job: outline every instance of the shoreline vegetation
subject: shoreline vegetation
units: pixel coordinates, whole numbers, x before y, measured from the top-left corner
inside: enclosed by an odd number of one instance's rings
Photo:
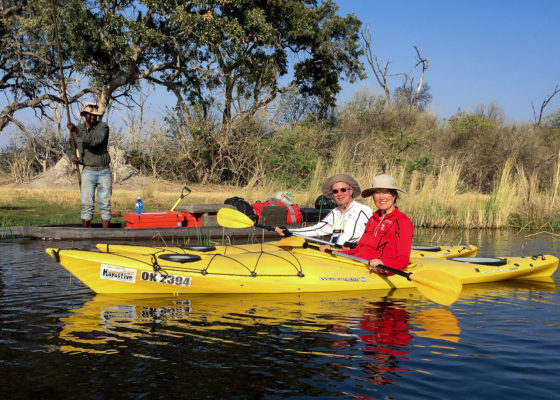
[[[399,206],[417,227],[475,229],[513,228],[527,232],[560,230],[560,109],[547,110],[551,99],[560,93],[558,84],[539,106],[531,102],[533,121],[509,120],[497,103],[475,105],[443,118],[431,109],[430,64],[415,45],[417,64],[406,73],[389,69],[389,61],[378,58],[369,28],[353,14],[342,16],[336,2],[280,2],[276,5],[260,2],[195,2],[180,9],[169,2],[136,2],[89,8],[75,1],[57,11],[62,29],[53,31],[51,3],[27,2],[4,13],[2,48],[6,61],[0,66],[7,103],[0,114],[0,134],[9,128],[16,133],[0,153],[0,227],[28,224],[59,224],[79,221],[79,195],[75,178],[69,185],[72,154],[66,118],[80,124],[79,113],[85,102],[96,101],[110,127],[109,147],[114,183],[113,211],[130,211],[138,194],[143,198],[147,210],[170,209],[185,184],[194,189],[188,203],[222,203],[227,197],[240,196],[250,202],[267,199],[278,191],[289,191],[300,206],[312,208],[324,179],[336,173],[352,174],[365,189],[378,173],[390,173],[409,194],[401,196]],[[343,82],[355,83],[374,73],[380,92],[363,86],[347,100],[339,101]],[[60,92],[62,75],[68,83],[69,103],[64,102]],[[65,161],[68,166],[64,175],[44,176]],[[149,184],[130,183],[129,176],[155,179]],[[175,106],[164,107],[159,95],[176,100]],[[53,52],[60,38],[64,51]]]
[[[399,208],[409,216],[416,227],[474,229],[492,229],[511,228],[524,232],[554,232],[560,229],[560,110],[555,111],[538,123],[508,123],[497,105],[480,106],[473,112],[459,111],[448,119],[439,120],[429,109],[420,109],[403,104],[387,105],[382,96],[367,91],[356,94],[349,102],[339,106],[330,121],[315,119],[311,113],[299,120],[283,121],[263,117],[236,121],[225,132],[219,123],[209,125],[204,119],[182,120],[178,111],[169,109],[163,122],[147,122],[131,113],[128,129],[111,128],[112,165],[114,176],[113,211],[132,212],[137,195],[142,197],[146,211],[168,210],[178,198],[185,184],[193,190],[181,204],[222,203],[229,197],[238,196],[250,202],[265,201],[279,191],[289,191],[301,207],[313,207],[322,183],[327,177],[339,173],[351,173],[365,190],[378,173],[389,173],[395,177],[399,186],[407,191],[399,200]],[[69,153],[68,134],[46,122],[33,141],[24,136],[0,151],[0,170],[5,174],[0,190],[0,226],[78,223],[80,204],[75,172],[67,160],[64,185],[58,181],[58,167]],[[135,171],[125,178],[120,170]],[[281,115],[293,115],[284,108]],[[357,199],[371,205],[371,199]],[[42,185],[35,184],[42,176]]]
[[[442,164],[436,175],[421,174],[416,171],[408,173],[404,167],[391,168],[387,172],[395,177],[399,185],[408,192],[399,198],[399,208],[410,216],[415,226],[428,228],[491,229],[511,228],[523,232],[554,232],[560,230],[560,163],[556,163],[553,183],[548,187],[540,190],[534,176],[527,176],[521,171],[515,169],[513,160],[509,160],[504,166],[492,191],[488,194],[462,190],[460,182],[461,166],[458,162]],[[28,225],[79,223],[80,201],[77,183],[75,188],[27,188],[23,185],[0,187],[0,227]],[[227,197],[238,196],[250,202],[267,200],[280,190],[286,190],[293,194],[295,202],[302,207],[313,207],[323,178],[341,170],[335,166],[326,170],[314,172],[307,188],[285,188],[275,182],[257,185],[240,187],[224,185],[188,185],[193,191],[181,201],[180,205],[195,204],[222,204]],[[143,183],[132,185],[116,185],[113,192],[112,211],[132,212],[136,198],[140,195],[145,204],[145,211],[155,211],[168,210],[178,200],[183,184],[163,181],[156,185],[154,180],[148,180]],[[353,171],[354,175],[364,190],[377,172]],[[369,200],[359,197],[358,201],[371,205]],[[114,222],[123,222],[123,217],[116,217]],[[98,218],[97,212],[94,221]]]

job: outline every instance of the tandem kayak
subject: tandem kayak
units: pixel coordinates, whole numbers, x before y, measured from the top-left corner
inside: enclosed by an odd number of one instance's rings
[[[146,254],[127,252],[100,252],[96,250],[82,250],[49,248],[45,251],[71,273],[96,293],[269,293],[320,292],[407,288],[415,287],[414,282],[400,275],[382,276],[372,273],[361,263],[309,249],[299,248],[237,253],[183,254],[169,252]],[[551,276],[558,266],[558,259],[550,254],[530,257],[511,257],[496,259],[500,262],[482,264],[464,257],[451,259],[439,258],[415,258],[405,271],[420,276],[426,271],[451,275],[463,283],[481,283],[512,279],[540,279]]]
[[[145,246],[118,244],[101,243],[96,245],[97,249],[102,252],[111,253],[159,254],[167,253],[184,254],[215,254],[230,255],[254,252],[274,252],[283,250],[282,241],[269,242],[237,245],[180,246],[171,247]],[[441,258],[464,257],[472,257],[476,255],[478,247],[470,245],[460,245],[456,246],[412,246],[411,258]]]

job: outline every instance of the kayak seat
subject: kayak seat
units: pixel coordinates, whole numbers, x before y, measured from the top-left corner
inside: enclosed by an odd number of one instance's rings
[[[498,258],[492,257],[453,257],[447,259],[449,260],[468,263],[481,265],[494,266],[501,266],[507,264],[507,259]]]
[[[436,252],[441,251],[441,247],[435,246],[411,246],[412,250],[424,251],[431,252]]]
[[[198,246],[177,246],[180,248],[186,250],[200,252],[204,252],[215,251],[217,247],[213,246],[204,246],[200,245]]]
[[[189,254],[162,254],[158,256],[158,258],[166,261],[177,262],[181,263],[192,262],[200,261],[201,257],[197,255]]]

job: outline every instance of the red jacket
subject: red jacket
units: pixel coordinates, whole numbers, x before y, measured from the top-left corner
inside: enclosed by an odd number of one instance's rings
[[[368,260],[380,258],[383,265],[401,270],[407,267],[409,263],[412,243],[413,229],[413,224],[406,215],[395,208],[396,209],[382,219],[378,209],[367,222],[364,234],[359,241],[355,249],[346,250],[341,252]]]

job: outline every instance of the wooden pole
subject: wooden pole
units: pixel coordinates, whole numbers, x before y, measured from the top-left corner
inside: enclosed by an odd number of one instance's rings
[[[52,11],[53,17],[53,21],[58,57],[61,76],[62,88],[62,94],[66,109],[67,117],[68,122],[71,122],[71,118],[66,90],[65,75],[64,76],[63,65],[61,55],[61,47],[58,32],[56,13],[56,10],[54,0],[51,0]],[[72,132],[70,132],[70,141],[74,157],[77,158],[77,151],[74,139]],[[76,164],[78,181],[81,190],[81,174],[79,165]]]

